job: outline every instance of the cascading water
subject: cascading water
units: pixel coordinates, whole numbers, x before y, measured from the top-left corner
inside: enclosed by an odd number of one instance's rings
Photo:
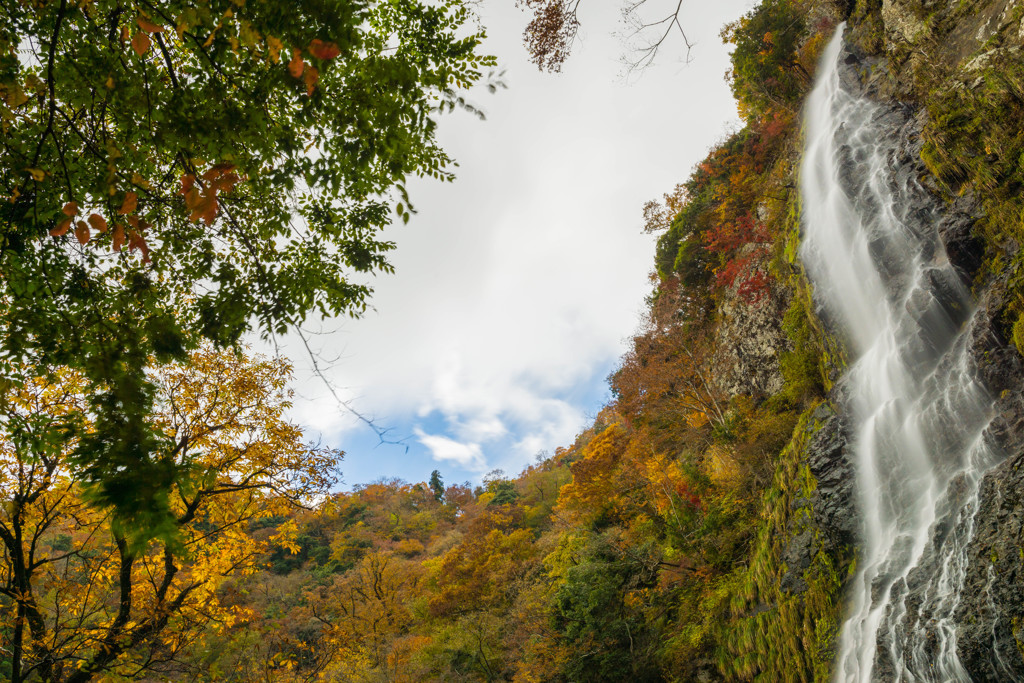
[[[970,681],[957,656],[957,634],[953,617],[966,568],[966,547],[972,535],[981,476],[1002,457],[986,436],[993,401],[975,379],[967,346],[973,304],[960,277],[949,261],[936,229],[939,207],[911,173],[898,173],[898,129],[907,118],[850,91],[852,68],[844,63],[841,25],[825,54],[805,112],[805,152],[801,175],[804,233],[801,255],[824,315],[843,329],[853,361],[841,389],[853,424],[854,462],[863,523],[857,573],[847,594],[848,616],[841,630],[835,670],[839,681]]]

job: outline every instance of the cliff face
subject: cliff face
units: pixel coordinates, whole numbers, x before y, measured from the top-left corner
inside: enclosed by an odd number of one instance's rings
[[[787,292],[779,288],[756,302],[744,301],[732,287],[719,305],[718,315],[721,322],[717,331],[718,341],[715,360],[720,371],[715,378],[720,389],[727,395],[771,396],[782,391],[785,382],[779,367],[779,355],[792,349],[781,326],[782,317],[789,303]]]

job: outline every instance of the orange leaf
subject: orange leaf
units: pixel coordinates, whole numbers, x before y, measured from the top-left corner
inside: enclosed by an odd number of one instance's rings
[[[181,187],[180,194],[187,196],[192,189],[195,181],[195,176],[191,174],[183,174],[180,179],[181,183]]]
[[[214,191],[226,192],[230,192],[240,180],[239,176],[234,173],[226,173],[212,183],[212,187]]]
[[[89,227],[85,221],[78,221],[76,225],[75,236],[81,245],[85,245],[89,240],[91,235]]]
[[[164,27],[161,26],[150,21],[144,17],[138,16],[136,20],[140,28],[148,33],[160,33],[165,31]]]
[[[137,194],[134,192],[127,192],[123,203],[118,213],[122,215],[126,215],[134,212],[137,207]]]
[[[89,216],[88,221],[92,228],[101,233],[106,232],[108,228],[107,221],[99,214],[94,213]]]
[[[78,207],[77,202],[71,201],[65,204],[62,211],[66,216],[73,216],[77,215],[79,210]]]
[[[112,235],[112,244],[114,252],[120,252],[125,239],[125,230],[123,225],[119,224],[115,224]]]
[[[186,206],[191,210],[195,209],[201,201],[202,195],[199,188],[191,187],[184,195]]]
[[[51,236],[58,237],[66,234],[71,224],[72,220],[69,216],[60,222],[56,226],[48,231]]]
[[[137,32],[132,39],[131,44],[132,48],[138,56],[142,57],[144,55],[149,51],[151,44],[150,38],[144,32]]]
[[[208,224],[212,224],[218,209],[218,205],[215,190],[211,189],[205,194],[200,195],[192,208],[191,221],[196,222],[201,219]]]
[[[201,177],[205,180],[210,181],[222,176],[233,171],[235,167],[232,164],[226,163],[216,164],[206,171]]]
[[[293,57],[288,66],[289,73],[295,78],[299,78],[302,74],[305,68],[305,64],[298,49],[293,49]]]
[[[337,57],[340,53],[340,49],[335,43],[322,41],[318,39],[314,39],[309,46],[310,53],[315,57],[322,60],[329,60]]]
[[[318,78],[318,70],[314,67],[310,66],[305,72],[304,80],[307,87],[307,95],[311,95],[315,89]]]

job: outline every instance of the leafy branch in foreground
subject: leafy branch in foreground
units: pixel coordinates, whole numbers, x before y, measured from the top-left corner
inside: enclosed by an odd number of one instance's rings
[[[410,209],[403,182],[412,174],[450,180],[450,160],[434,139],[437,114],[465,105],[462,94],[494,60],[476,54],[481,37],[463,0],[372,2],[364,0],[183,0],[1,1],[0,6],[0,337],[0,377],[14,378],[14,366],[34,368],[33,376],[61,366],[83,373],[92,431],[78,439],[69,462],[98,501],[149,533],[169,524],[167,495],[179,474],[177,464],[159,456],[174,446],[144,426],[156,394],[144,370],[151,360],[180,359],[202,339],[230,347],[250,328],[274,335],[294,328],[310,315],[359,315],[371,290],[353,275],[391,270],[386,254],[394,245],[378,236],[393,214],[408,220]]]
[[[517,0],[517,6],[534,15],[524,32],[523,39],[531,60],[541,70],[558,72],[570,55],[580,27],[579,10],[582,0]],[[681,39],[686,49],[686,60],[689,61],[690,51],[695,45],[687,35],[680,20],[683,2],[678,0],[657,4],[654,17],[647,13],[649,0],[630,0],[622,4],[621,17],[628,30],[624,37],[633,44],[629,55],[623,57],[624,64],[630,72],[644,69],[652,65],[665,43],[675,36]]]

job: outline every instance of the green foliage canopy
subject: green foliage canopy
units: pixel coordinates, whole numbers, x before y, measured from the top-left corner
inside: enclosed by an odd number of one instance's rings
[[[250,328],[277,335],[299,324],[309,315],[359,315],[371,290],[352,275],[391,270],[385,255],[394,245],[378,236],[393,212],[408,221],[409,211],[404,182],[412,174],[450,180],[450,160],[434,139],[437,114],[466,105],[461,95],[495,60],[477,54],[481,37],[464,0],[293,0],[171,0],[159,3],[142,0],[0,0],[0,330],[0,373],[7,382],[63,365],[86,373],[96,430],[82,438],[74,459],[99,500],[152,531],[167,519],[165,493],[176,476],[171,444],[143,427],[154,393],[144,371],[149,362],[180,358],[203,338],[230,347]]]
[[[737,21],[727,25],[722,33],[723,40],[735,46],[732,56],[731,86],[743,118],[763,116],[768,111],[798,108],[800,98],[810,81],[810,76],[799,60],[797,52],[806,27],[804,13],[794,0],[766,0]]]

